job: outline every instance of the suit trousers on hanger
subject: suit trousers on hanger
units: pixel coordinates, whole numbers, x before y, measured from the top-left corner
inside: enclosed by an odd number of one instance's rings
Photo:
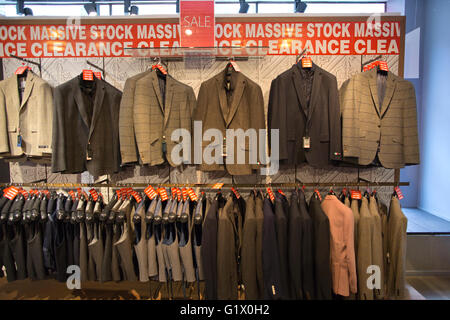
[[[44,280],[46,275],[45,271],[43,259],[42,242],[42,238],[40,228],[36,228],[35,232],[32,238],[27,241],[28,250],[27,251],[27,265],[28,273],[29,277],[33,280]]]
[[[74,264],[74,225],[69,222],[65,222],[66,241],[66,246],[67,264],[68,266]]]
[[[105,239],[103,257],[101,276],[102,281],[112,281],[113,277],[112,276],[112,259],[113,229],[113,225],[111,224],[102,224],[101,227],[103,227],[105,231]]]
[[[56,226],[55,249],[55,256],[57,276],[56,277],[59,282],[65,282],[67,277],[66,271],[67,269],[67,255],[66,248],[67,250],[66,241],[66,233],[65,231],[64,222],[60,221],[56,221]]]
[[[74,263],[72,264],[79,266],[80,264],[80,226],[78,223],[74,225],[74,238],[73,245]]]
[[[113,233],[112,251],[111,256],[111,267],[112,277],[113,281],[121,281],[122,279],[126,280],[124,276],[122,276],[119,264],[119,255],[118,250],[116,245],[113,245],[120,240],[120,231],[119,226],[115,224],[112,229]]]
[[[6,235],[4,235],[4,240],[3,238],[0,242],[0,253],[2,256],[3,263],[5,267],[6,271],[6,277],[8,282],[11,282],[17,280],[17,273],[16,268],[14,262],[14,257],[10,246],[6,237]]]
[[[86,225],[84,222],[80,222],[82,223],[79,223],[80,229],[80,255],[79,262],[81,273],[81,281],[88,281],[89,279],[88,264],[88,249],[87,234]]]
[[[201,254],[203,266],[203,270],[205,279],[205,299],[210,300],[217,300],[217,236],[218,224],[217,213],[219,209],[219,201],[215,198],[211,206],[208,211],[204,221],[202,236],[202,243]]]
[[[103,281],[101,276],[102,272],[103,250],[103,241],[101,235],[99,231],[99,227],[100,227],[98,223],[94,223],[93,225],[94,236],[92,240],[88,245],[89,255],[89,265],[90,269],[94,267],[93,271],[92,269],[93,277],[89,279],[92,281]],[[90,272],[91,274],[91,269]]]
[[[131,281],[137,281],[137,278],[134,269],[132,258],[133,258],[132,253],[132,246],[131,242],[128,228],[127,223],[124,223],[123,228],[123,233],[119,240],[114,244],[114,248],[116,246],[121,268],[124,275],[124,280]]]
[[[147,240],[147,248],[148,268],[148,275],[149,277],[153,277],[158,275],[158,264],[156,250],[155,237],[154,232],[151,237]]]
[[[24,231],[22,225],[15,225],[15,233],[14,237],[10,241],[10,247],[12,251],[15,263],[17,267],[17,280],[22,280],[27,278],[26,255],[26,248],[24,236]]]

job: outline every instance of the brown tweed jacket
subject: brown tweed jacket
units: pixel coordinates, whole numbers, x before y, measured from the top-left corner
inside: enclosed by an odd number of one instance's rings
[[[357,158],[360,165],[370,165],[374,160],[379,146],[379,159],[384,168],[401,168],[405,166],[419,163],[419,154],[415,90],[411,83],[389,72],[385,84],[385,93],[383,101],[379,102],[377,79],[377,69],[358,74],[342,87],[340,91],[342,106],[342,123],[343,149],[344,157],[351,158]]]
[[[226,137],[226,129],[243,130],[244,132],[251,128],[255,129],[259,137],[259,129],[265,129],[264,106],[262,91],[260,86],[248,78],[240,72],[232,72],[231,83],[234,88],[230,105],[228,106],[226,90],[224,84],[225,74],[225,70],[203,83],[202,83],[199,93],[197,107],[194,117],[194,121],[202,121],[202,134],[209,129],[217,129],[221,131],[224,138]],[[250,164],[250,153],[255,154],[258,160],[259,151],[256,144],[251,144],[251,151],[248,137],[243,141],[236,141],[239,139],[234,139],[234,153],[227,151],[229,158],[234,158],[233,164],[216,164],[218,163],[207,164],[202,158],[202,163],[198,168],[203,171],[213,171],[217,170],[222,171],[226,169],[230,175],[247,175],[252,174],[252,169],[259,169],[258,164]],[[206,152],[216,157],[222,157],[222,145],[225,141],[213,141],[202,141],[202,154]],[[239,162],[238,155],[242,153],[246,157],[243,164]],[[214,154],[219,151],[219,155]]]
[[[135,81],[135,87],[134,98],[132,104],[125,101],[123,105],[128,106],[128,110],[121,110],[121,114],[125,114],[132,115],[133,121],[123,121],[120,130],[122,157],[126,160],[121,162],[124,163],[136,160],[136,150],[137,148],[141,164],[157,165],[165,162],[163,154],[163,142],[165,139],[167,146],[167,159],[170,165],[177,166],[173,162],[171,156],[172,149],[176,146],[177,142],[173,142],[171,138],[173,130],[181,128],[191,131],[192,125],[192,115],[196,105],[196,101],[194,92],[192,88],[176,80],[170,76],[166,77],[165,104],[163,101],[156,72],[149,72],[142,77],[131,81]]]

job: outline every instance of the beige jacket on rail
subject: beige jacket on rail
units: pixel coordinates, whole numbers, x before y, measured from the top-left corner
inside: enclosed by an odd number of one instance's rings
[[[53,99],[52,87],[49,84],[31,71],[27,72],[25,87],[22,99],[20,103],[19,95],[18,76],[14,75],[0,82],[0,157],[7,158],[26,156],[31,157],[40,157],[47,156],[52,153],[51,147],[52,141]],[[18,146],[18,137],[20,133],[22,140],[21,146]]]

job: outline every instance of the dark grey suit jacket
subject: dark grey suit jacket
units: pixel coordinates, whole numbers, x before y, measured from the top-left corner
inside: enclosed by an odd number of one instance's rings
[[[241,257],[241,268],[242,278],[245,290],[245,297],[249,300],[255,300],[259,298],[257,278],[256,239],[257,241],[257,222],[255,214],[255,194],[250,194],[246,201],[246,209],[243,230],[242,252]]]
[[[275,220],[276,232],[280,264],[281,293],[281,299],[288,299],[290,296],[290,284],[289,273],[288,250],[288,213],[287,211],[288,205],[286,197],[281,194],[277,192],[276,194],[275,209]]]
[[[272,81],[270,91],[268,111],[268,129],[279,129],[279,158],[281,164],[296,164],[307,162],[316,167],[323,167],[330,163],[330,160],[340,160],[342,151],[341,142],[341,128],[339,98],[336,77],[328,72],[313,64],[314,75],[310,101],[310,105],[305,107],[307,97],[305,97],[301,88],[305,85],[305,81],[300,71],[300,67],[295,65]],[[310,149],[303,149],[303,136],[310,136]],[[272,143],[269,136],[269,146]]]
[[[92,175],[96,176],[118,172],[120,163],[119,134],[118,126],[121,92],[106,82],[93,77],[96,87],[92,111],[85,104],[82,91],[80,87],[80,75],[54,88],[54,108],[52,150],[52,172],[73,173],[78,173],[88,170]],[[87,160],[88,152],[92,160]]]
[[[297,192],[293,192],[291,196],[291,200],[288,219],[288,259],[289,275],[291,282],[291,289],[290,294],[292,299],[299,300],[303,299],[302,275],[303,269],[302,262],[303,254],[302,250],[303,244],[302,240],[303,232],[303,223],[298,204],[298,199]]]
[[[310,202],[310,214],[313,221],[314,237],[314,252],[315,274],[315,281],[316,295],[315,299],[320,300],[332,300],[332,283],[330,263],[330,232],[329,219],[323,211],[321,207],[321,202],[312,195]]]

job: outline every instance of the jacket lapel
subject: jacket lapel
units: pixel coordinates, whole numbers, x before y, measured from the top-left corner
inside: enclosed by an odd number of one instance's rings
[[[26,103],[31,94],[34,82],[34,76],[32,72],[28,70],[27,74],[25,88],[21,103],[20,107],[20,111]],[[17,82],[17,77],[16,79],[16,84]]]
[[[388,72],[388,76],[386,84],[386,89],[384,97],[382,104],[380,115],[380,118],[382,118],[386,112],[389,106],[393,96],[396,87],[396,83],[394,78],[392,74]]]
[[[377,75],[377,73],[376,68],[375,68],[368,72],[369,81],[369,85],[373,101],[374,101],[374,106],[379,117],[380,117],[380,103],[378,97]]]
[[[300,109],[306,117],[307,116],[306,111],[305,111],[308,106],[306,106],[306,100],[302,93],[300,89],[301,87],[301,73],[300,73],[297,65],[294,65],[292,75],[293,81],[297,96],[300,105]]]
[[[9,78],[6,80],[4,81],[8,81],[7,90],[7,92],[15,93],[16,94],[11,94],[11,97],[13,101],[14,107],[15,105],[16,110],[20,110],[20,102],[19,93],[18,80],[18,76],[14,74],[14,75]]]
[[[93,112],[89,135],[90,138],[92,134],[97,122],[101,112],[103,106],[103,102],[105,91],[105,86],[103,81],[98,79],[99,78],[94,77],[94,78],[96,82],[96,89],[94,101]]]
[[[83,119],[87,128],[90,128],[89,118],[88,117],[84,103],[80,86],[79,81],[80,77],[78,76],[72,80],[72,84],[74,95],[73,93],[74,98],[82,119]]]
[[[166,127],[169,117],[171,109],[173,97],[174,91],[173,93],[174,85],[174,81],[168,75],[166,78],[166,85],[165,96],[166,94],[165,101],[164,121],[164,127]]]
[[[230,124],[236,112],[238,107],[245,88],[246,83],[245,79],[242,78],[242,74],[239,72],[237,73],[236,82],[236,86],[233,93],[231,106],[227,119],[227,126]]]
[[[318,99],[320,91],[320,87],[322,74],[320,67],[319,69],[315,64],[313,65],[314,71],[313,81],[311,93],[310,104],[308,110],[307,122],[310,126],[310,121],[313,113],[316,106],[316,102]]]
[[[164,110],[163,105],[160,88],[158,78],[156,71],[152,71],[151,75],[153,88],[157,97],[159,104],[161,110],[164,115]]]

